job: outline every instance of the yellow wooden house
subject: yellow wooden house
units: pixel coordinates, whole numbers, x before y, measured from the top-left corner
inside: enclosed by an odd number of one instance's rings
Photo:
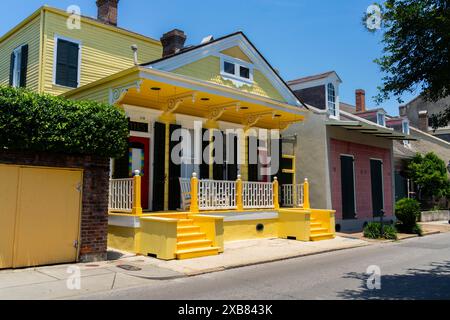
[[[129,151],[121,158],[111,160],[109,239],[109,247],[165,259],[180,259],[217,254],[223,251],[225,241],[276,237],[304,241],[329,239],[334,237],[334,211],[310,209],[308,182],[299,184],[296,180],[295,155],[284,155],[281,148],[276,153],[272,147],[274,143],[263,132],[281,132],[294,123],[307,120],[309,111],[302,105],[276,71],[241,31],[216,39],[207,36],[199,45],[185,47],[186,35],[180,30],[169,31],[159,41],[116,27],[116,21],[80,17],[79,28],[67,28],[71,13],[48,7],[43,7],[0,39],[0,85],[25,86],[29,89],[63,96],[70,99],[91,100],[113,104],[125,111],[130,123]],[[200,145],[200,158],[195,147],[182,148],[182,163],[174,163],[173,154],[185,137],[174,137],[180,129],[187,132],[193,146]],[[279,159],[279,171],[264,174],[267,165],[250,161],[252,150],[261,159]],[[226,161],[219,163],[212,161],[217,151],[216,143],[222,139]],[[274,139],[282,146],[282,135]],[[97,1],[101,6],[111,1]]]

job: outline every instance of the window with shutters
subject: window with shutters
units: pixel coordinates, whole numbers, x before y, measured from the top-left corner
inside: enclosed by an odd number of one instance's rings
[[[79,86],[80,68],[80,43],[66,39],[57,38],[55,44],[56,42],[55,65],[55,70],[54,83],[57,85],[73,88],[77,88]]]
[[[25,87],[26,85],[27,66],[28,58],[28,45],[22,45],[14,50],[11,55],[10,70],[10,85],[14,87]]]

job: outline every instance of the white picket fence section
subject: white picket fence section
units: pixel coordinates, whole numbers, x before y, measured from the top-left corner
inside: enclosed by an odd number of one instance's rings
[[[199,180],[199,197],[198,195],[199,209],[202,210],[218,210],[235,209],[237,208],[236,199],[236,189],[237,183],[234,181],[227,181],[205,180]]]
[[[244,209],[267,209],[274,208],[274,196],[273,183],[255,182],[243,182],[243,203]]]
[[[128,179],[114,179],[110,180],[109,187],[109,210],[112,211],[131,212],[133,204],[133,177]]]
[[[281,196],[282,194],[281,200],[282,206],[287,207],[303,207],[304,199],[303,193],[304,189],[304,184],[299,184],[295,185],[291,184],[281,185]]]

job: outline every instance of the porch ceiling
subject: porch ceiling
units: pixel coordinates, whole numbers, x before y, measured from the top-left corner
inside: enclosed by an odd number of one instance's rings
[[[410,136],[400,133],[389,128],[385,128],[374,124],[369,124],[364,122],[358,121],[343,121],[331,120],[327,122],[327,126],[340,127],[350,131],[357,131],[363,134],[367,134],[385,138],[393,140],[408,140],[415,141],[416,139]]]
[[[141,83],[139,88],[129,88],[120,101],[120,104],[132,105],[159,110],[167,113],[169,105],[177,105],[176,110],[170,111],[174,114],[181,114],[219,121],[225,121],[233,123],[269,129],[283,129],[293,123],[303,121],[305,116],[301,114],[306,112],[297,107],[288,105],[282,106],[274,103],[273,106],[263,103],[258,103],[257,98],[250,102],[249,99],[243,99],[237,94],[232,97],[229,93],[226,95],[221,95],[199,87],[195,89],[151,79],[141,79]]]

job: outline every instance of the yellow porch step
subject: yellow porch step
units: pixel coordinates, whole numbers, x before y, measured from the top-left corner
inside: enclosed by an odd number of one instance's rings
[[[193,233],[178,233],[177,238],[177,243],[182,242],[200,240],[205,240],[206,238],[206,234],[204,233],[199,232],[195,232]]]
[[[177,227],[177,232],[180,233],[193,233],[200,232],[200,228],[199,226],[191,225],[189,226],[181,226]]]
[[[180,250],[185,250],[201,248],[212,247],[212,241],[210,240],[191,240],[193,241],[188,241],[178,242],[177,245],[177,250],[182,251]]]
[[[318,228],[322,227],[322,223],[318,222],[311,222],[310,224],[311,228]]]
[[[176,258],[179,260],[195,258],[200,257],[218,255],[219,253],[219,248],[217,247],[204,247],[206,248],[201,248],[184,250],[180,250],[176,252]]]
[[[178,226],[189,226],[193,225],[194,221],[193,219],[180,219],[178,222]]]
[[[327,233],[328,229],[327,228],[315,227],[316,228],[311,228],[311,234],[323,234]]]
[[[310,240],[313,241],[319,241],[326,240],[330,240],[335,238],[334,234],[330,233],[322,233],[320,234],[313,234],[310,236]]]

